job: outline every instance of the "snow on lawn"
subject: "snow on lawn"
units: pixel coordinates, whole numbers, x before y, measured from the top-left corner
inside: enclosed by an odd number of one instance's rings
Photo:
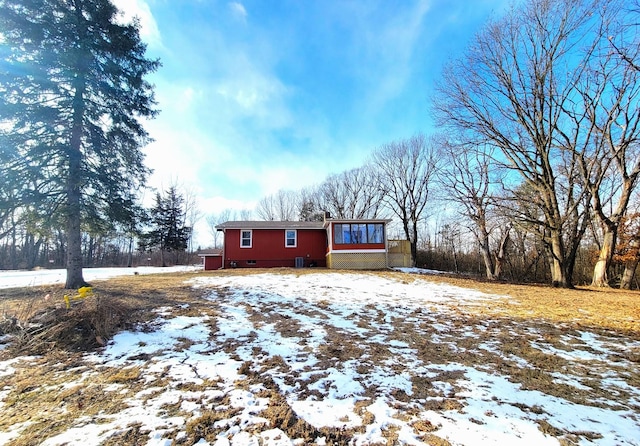
[[[638,364],[624,358],[624,349],[640,347],[637,343],[600,333],[568,331],[557,339],[550,339],[539,325],[474,318],[464,308],[502,297],[405,276],[402,281],[373,274],[340,273],[266,274],[197,277],[190,282],[196,288],[207,290],[211,312],[199,316],[178,314],[181,309],[159,308],[155,322],[115,336],[103,351],[86,356],[95,373],[107,368],[141,368],[146,389],[126,394],[127,408],[119,412],[78,419],[73,427],[46,440],[45,445],[95,445],[137,423],[148,436],[147,445],[191,444],[225,446],[304,444],[268,423],[263,414],[269,404],[265,389],[271,384],[299,417],[318,429],[328,427],[353,430],[352,445],[386,444],[391,437],[394,444],[423,445],[437,440],[455,445],[556,445],[560,444],[601,445],[640,445],[640,389],[628,383]],[[563,372],[550,377],[559,382],[550,395],[535,388],[535,381],[545,373],[530,362],[542,357],[561,361]],[[229,411],[229,417],[212,422],[216,439],[192,438],[187,426],[208,410]],[[511,342],[528,343],[533,354],[527,360],[508,348]],[[12,432],[0,433],[0,445],[16,437],[25,426],[16,426]],[[0,363],[0,376],[10,375],[17,365],[15,360]],[[104,387],[114,392],[128,392],[115,384]],[[328,441],[319,434],[313,444],[324,445]],[[6,391],[0,395],[0,410]]]
[[[0,270],[0,288],[24,287],[57,284],[64,284],[66,280],[66,269],[41,269],[32,271],[24,270]],[[202,269],[202,266],[178,266],[162,268],[158,267],[151,267],[139,266],[141,267],[121,268],[83,268],[83,276],[86,281],[103,280],[119,276],[123,276],[136,274],[149,274],[191,271]]]

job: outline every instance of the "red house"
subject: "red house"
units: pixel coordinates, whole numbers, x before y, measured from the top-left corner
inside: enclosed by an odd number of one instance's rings
[[[311,266],[352,269],[377,269],[389,267],[387,246],[386,225],[390,220],[383,219],[365,220],[327,219],[323,222],[261,221],[229,221],[215,227],[224,234],[224,246],[222,254],[222,268],[251,267],[307,267]]]

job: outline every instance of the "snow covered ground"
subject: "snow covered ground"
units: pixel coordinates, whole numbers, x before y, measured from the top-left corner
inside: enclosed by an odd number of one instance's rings
[[[66,269],[42,269],[33,271],[21,270],[0,270],[0,288],[24,287],[54,284],[64,284],[66,280]],[[202,266],[178,266],[162,268],[158,267],[142,267],[122,268],[83,268],[83,275],[84,279],[89,282],[96,280],[103,280],[119,276],[132,275],[136,273],[141,274],[147,274],[166,273],[197,270],[202,268]]]
[[[68,389],[107,369],[140,369],[145,389],[133,391],[119,383],[105,383],[103,390],[126,400],[126,409],[77,419],[72,427],[49,438],[44,445],[96,445],[136,424],[148,437],[148,446],[182,444],[247,446],[308,444],[267,423],[264,414],[270,402],[264,391],[277,389],[297,416],[316,428],[331,427],[353,431],[349,445],[397,444],[488,445],[552,445],[565,444],[596,445],[640,445],[640,389],[629,383],[639,364],[625,358],[624,351],[640,348],[639,343],[601,333],[569,330],[553,339],[541,325],[470,317],[468,309],[503,297],[427,281],[357,273],[319,273],[198,276],[189,283],[199,290],[205,290],[210,313],[185,307],[158,308],[155,322],[116,335],[102,351],[84,356],[87,365],[76,373],[78,381],[60,384]],[[564,371],[554,376],[558,389],[550,394],[538,391],[525,374],[544,373],[531,360],[543,356],[545,360],[564,361]],[[187,426],[196,424],[210,411],[230,414],[210,424],[214,437],[196,438]],[[20,358],[0,363],[0,377],[37,363],[37,358]],[[17,425],[7,432],[0,432],[0,445],[7,444],[29,426]],[[508,347],[517,341],[536,353],[521,358]],[[0,389],[0,410],[11,389]],[[318,434],[312,444],[327,445],[327,439]]]

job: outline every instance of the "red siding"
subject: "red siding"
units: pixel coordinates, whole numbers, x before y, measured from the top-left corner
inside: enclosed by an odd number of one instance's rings
[[[304,266],[317,266],[322,267],[326,266],[326,231],[322,229],[315,230],[303,229],[297,230],[297,247],[285,247],[285,229],[268,229],[252,230],[252,248],[240,248],[240,229],[225,229],[225,255],[224,268],[241,267],[294,267],[296,257],[304,257]]]
[[[216,270],[221,268],[222,266],[222,256],[218,255],[216,256],[204,256],[204,270]]]

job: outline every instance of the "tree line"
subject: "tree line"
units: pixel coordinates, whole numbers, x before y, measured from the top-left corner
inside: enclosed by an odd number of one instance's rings
[[[637,184],[640,173],[640,88],[639,51],[640,4],[612,0],[531,0],[512,6],[503,16],[491,19],[475,37],[462,56],[447,63],[432,98],[431,110],[442,133],[430,136],[419,135],[382,145],[364,166],[327,178],[320,186],[297,193],[283,191],[261,200],[255,213],[264,220],[308,218],[323,209],[340,218],[368,218],[392,216],[401,225],[402,235],[411,241],[412,258],[417,262],[421,238],[425,247],[433,246],[426,240],[442,238],[438,249],[453,252],[455,258],[465,250],[481,260],[482,270],[488,279],[500,279],[508,265],[513,278],[526,278],[526,271],[537,271],[541,262],[547,266],[544,278],[560,288],[573,286],[576,265],[581,266],[580,281],[584,281],[584,265],[591,265],[591,285],[605,286],[615,282],[628,289],[637,267],[640,236],[636,231],[638,214]],[[436,212],[453,215],[435,233],[427,233],[419,223],[434,219]],[[465,234],[474,241],[471,249],[460,240]],[[517,258],[520,270],[514,272]]]
[[[191,254],[191,246],[194,212],[197,214],[197,209],[189,194],[183,191],[176,185],[171,185],[165,190],[156,192],[151,206],[147,209],[141,206],[135,207],[135,217],[127,223],[90,220],[83,222],[81,229],[81,241],[82,263],[84,267],[153,265],[162,266],[190,263],[195,260]],[[0,239],[0,269],[33,269],[39,267],[61,268],[65,266],[67,248],[67,238],[59,223],[65,215],[59,214],[49,217],[39,217],[23,208],[12,211],[6,223],[0,228],[3,235]]]
[[[382,144],[361,167],[333,175],[319,185],[299,191],[281,191],[260,200],[254,215],[263,220],[314,220],[327,212],[338,218],[394,218],[396,235],[410,240],[412,257],[418,266],[447,265],[457,270],[478,269],[489,279],[510,278],[520,280],[543,278],[558,287],[570,287],[584,276],[585,264],[591,269],[591,284],[601,287],[615,282],[629,288],[638,262],[637,184],[640,173],[639,38],[640,8],[637,0],[524,0],[486,23],[459,57],[452,59],[444,68],[431,99],[431,111],[439,130],[433,135],[419,134]],[[151,140],[141,122],[158,114],[152,86],[144,79],[160,67],[160,61],[147,58],[137,22],[122,24],[109,0],[0,0],[0,23],[3,60],[0,75],[0,267],[29,267],[46,261],[67,266],[67,288],[83,286],[82,267],[100,261],[123,261],[158,250],[164,265],[164,252],[182,253],[188,246],[196,216],[176,187],[157,193],[153,209],[143,210],[138,197],[149,174],[140,149]],[[206,219],[211,226],[231,217],[231,211],[222,211]]]

